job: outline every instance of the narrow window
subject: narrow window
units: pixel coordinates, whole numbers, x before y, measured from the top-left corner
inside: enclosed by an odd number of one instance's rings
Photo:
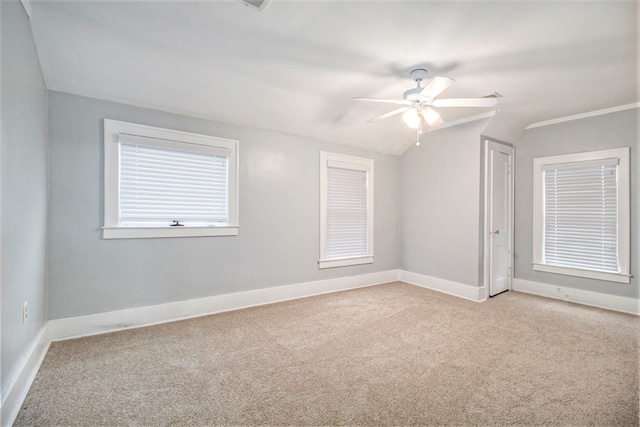
[[[319,267],[324,268],[373,263],[373,160],[322,152],[321,157],[321,242]]]
[[[534,241],[534,270],[545,271],[619,282],[629,283],[629,198],[628,149],[620,149],[535,159],[534,164],[536,184],[536,219]]]

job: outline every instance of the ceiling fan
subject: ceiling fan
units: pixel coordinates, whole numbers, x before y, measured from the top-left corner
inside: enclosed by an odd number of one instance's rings
[[[439,76],[435,77],[423,88],[420,84],[427,74],[426,69],[416,69],[411,72],[411,76],[416,83],[416,87],[403,92],[403,100],[357,97],[352,100],[387,103],[401,105],[401,107],[367,121],[373,122],[403,113],[402,119],[410,128],[418,129],[418,138],[422,131],[422,124],[423,120],[430,126],[437,126],[443,123],[438,112],[433,108],[448,107],[491,107],[495,106],[500,95],[496,93],[479,98],[464,98],[434,99],[441,93],[455,82],[452,78]]]

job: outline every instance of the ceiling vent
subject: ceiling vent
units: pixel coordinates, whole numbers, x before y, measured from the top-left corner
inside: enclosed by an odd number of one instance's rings
[[[265,7],[269,1],[270,0],[239,0],[240,2],[257,10],[262,11]]]

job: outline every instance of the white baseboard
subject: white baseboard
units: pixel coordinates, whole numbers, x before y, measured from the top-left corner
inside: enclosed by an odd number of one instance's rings
[[[32,349],[28,352],[22,365],[2,396],[0,408],[1,412],[1,426],[7,427],[12,425],[43,361],[51,342],[61,340],[105,333],[163,323],[228,311],[345,290],[376,285],[399,280],[400,270],[389,270],[381,272],[269,288],[170,303],[75,317],[50,320],[41,331]]]
[[[50,320],[48,329],[50,340],[55,341],[116,331],[163,323],[256,306],[327,293],[379,284],[398,280],[400,275],[399,269],[367,274],[316,281],[234,293],[156,305],[67,318]]]
[[[245,308],[327,293],[401,280],[407,283],[475,301],[481,301],[486,299],[484,287],[475,287],[433,277],[401,270],[389,270],[381,272],[275,287],[162,304],[81,316],[50,320],[48,326],[49,336],[52,341],[74,338],[146,326]]]
[[[402,270],[389,270],[369,274],[288,285],[163,304],[74,317],[50,320],[42,330],[32,349],[28,353],[18,374],[11,380],[6,392],[2,396],[2,426],[10,426],[14,421],[51,343],[49,342],[146,326],[272,303],[396,281],[401,281],[414,285],[474,301],[485,301],[487,288],[468,285]],[[513,290],[634,314],[640,314],[640,301],[635,299],[609,295],[518,279],[513,280]]]
[[[14,422],[31,386],[50,345],[50,341],[47,335],[47,327],[45,324],[36,338],[33,345],[26,354],[19,369],[14,377],[10,379],[7,387],[1,397],[1,419],[0,421],[2,426],[11,426]]]
[[[400,270],[400,280],[407,283],[455,296],[474,301],[482,301],[486,299],[485,288],[462,284],[457,282],[450,281],[416,273]]]
[[[640,300],[632,298],[611,295],[555,285],[521,279],[514,278],[513,283],[513,290],[545,297],[563,300],[580,304],[633,314],[640,315]]]

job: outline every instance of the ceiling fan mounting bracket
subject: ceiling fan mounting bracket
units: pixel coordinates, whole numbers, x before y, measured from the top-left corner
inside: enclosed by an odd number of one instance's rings
[[[419,82],[424,79],[427,75],[427,70],[423,69],[416,69],[412,71],[411,72],[411,76],[418,84],[419,86]]]
[[[411,72],[411,76],[416,83],[416,87],[408,90],[403,93],[403,99],[414,102],[414,108],[416,107],[415,103],[419,102],[421,103],[431,101],[422,94],[423,89],[424,89],[421,85],[421,81],[425,79],[427,75],[427,70],[423,69],[415,69]]]

